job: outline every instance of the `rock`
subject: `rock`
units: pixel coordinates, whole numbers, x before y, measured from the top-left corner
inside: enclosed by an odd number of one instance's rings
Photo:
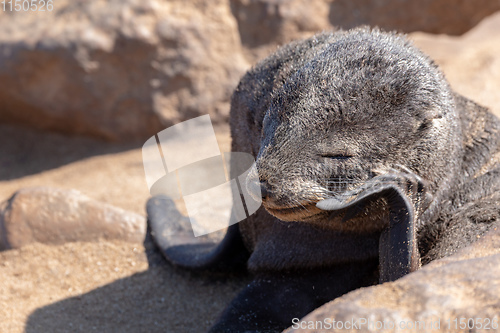
[[[200,115],[210,113],[215,121],[226,121],[228,114],[230,96],[240,77],[248,67],[243,57],[235,20],[226,1],[220,0],[163,1],[113,0],[74,1],[62,0],[53,6],[53,11],[37,12],[3,12],[0,26],[0,121],[19,123],[41,129],[55,130],[75,134],[91,135],[111,140],[144,140],[172,124]]]
[[[421,332],[464,332],[462,320],[471,332],[482,331],[480,327],[486,328],[485,324],[489,321],[489,332],[500,332],[500,303],[498,297],[500,293],[500,223],[494,228],[475,243],[452,256],[433,262],[419,270],[393,282],[356,290],[322,306],[305,317],[295,327],[301,324],[304,329],[289,328],[286,332],[298,332],[305,333],[323,331],[313,328],[317,321],[330,326],[332,320],[336,320],[336,325],[345,325],[341,332],[369,332],[378,331],[385,328],[384,332],[393,332],[405,330]],[[344,329],[347,322],[350,327],[354,321],[358,324],[355,328]],[[324,331],[332,331],[327,326],[323,326]]]
[[[231,0],[231,8],[235,17],[238,22],[238,28],[242,42],[246,47],[253,48],[265,44],[282,44],[298,38],[307,36],[319,31],[332,28],[329,21],[329,9],[331,1],[325,0],[291,0],[287,1],[279,0]]]
[[[95,201],[75,190],[65,190],[43,187],[21,189],[0,206],[0,250],[16,248],[35,242],[47,244],[60,244],[73,241],[97,241],[101,239],[110,240],[114,239],[138,243],[142,243],[145,236],[146,222],[143,216],[106,204]]]
[[[230,0],[191,0],[187,1],[135,0],[103,0],[79,1],[59,0],[51,12],[0,11],[0,121],[21,124],[41,129],[96,136],[110,140],[129,141],[144,140],[168,126],[209,112],[215,122],[226,122],[228,114],[230,96],[240,77],[248,67],[245,56],[251,63],[266,55],[279,44],[337,27],[348,28],[362,24],[377,25],[385,29],[398,29],[406,32],[418,30],[436,33],[462,34],[476,24],[484,17],[500,9],[499,0],[456,1],[444,0],[403,1],[399,0]],[[241,47],[240,36],[245,47]]]
[[[331,3],[329,16],[331,24],[340,26],[344,28],[351,28],[360,24],[375,25],[387,30],[399,30],[405,32],[422,31],[437,34],[461,35],[476,25],[485,17],[500,9],[500,2],[496,0],[478,0],[473,2],[465,0],[460,1],[446,0],[422,0],[418,1],[404,0],[336,0]]]
[[[431,57],[440,66],[454,90],[475,101],[491,109],[496,115],[500,117],[500,75],[500,11],[484,20],[478,25],[462,36],[454,37],[442,35],[438,36],[422,33],[410,34],[415,44]]]
[[[231,0],[231,7],[237,20],[242,41],[245,46],[254,47],[272,42],[284,43],[303,35],[309,35],[319,30],[330,29],[338,27],[346,29],[365,24],[380,27],[387,30],[398,30],[406,32],[419,31],[457,35],[464,33],[478,23],[483,18],[500,9],[500,2],[496,0],[463,1],[439,0],[424,0],[420,1],[396,0],[294,0],[287,1],[278,0]]]

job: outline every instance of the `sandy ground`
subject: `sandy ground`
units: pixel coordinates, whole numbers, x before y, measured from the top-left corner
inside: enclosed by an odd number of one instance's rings
[[[148,252],[144,246],[120,242],[103,242],[99,243],[69,243],[62,246],[51,246],[36,244],[17,250],[6,251],[0,254],[0,275],[2,279],[0,286],[0,332],[27,332],[32,333],[57,332],[202,332],[212,323],[216,316],[235,295],[246,281],[240,277],[231,277],[227,279],[199,276],[167,266],[159,255],[151,248]]]
[[[72,243],[61,246],[34,244],[21,249],[0,252],[0,332],[202,332],[211,324],[217,315],[248,281],[248,277],[206,277],[176,269],[166,264],[148,240],[143,244],[132,244],[116,242],[86,243]],[[13,126],[0,125],[0,201],[7,199],[18,189],[30,186],[49,186],[79,190],[91,197],[144,215],[144,204],[149,195],[143,173],[140,144],[120,145],[107,144],[87,138],[75,138],[35,131]],[[500,14],[462,37],[432,36],[425,34],[411,35],[417,44],[441,65],[454,89],[492,108],[500,116],[500,97],[498,93],[500,85],[500,51],[490,52],[500,47]],[[229,135],[227,126],[216,129],[222,152],[229,150]]]
[[[221,277],[196,275],[168,266],[148,239],[144,244],[131,244],[122,242],[74,243],[58,246],[35,244],[16,250],[0,252],[0,332],[189,332],[202,332],[208,328],[217,316],[249,279],[244,276]],[[144,206],[149,194],[144,177],[140,145],[113,145],[86,138],[73,138],[51,133],[45,133],[12,126],[0,125],[0,201],[7,199],[18,189],[31,186],[48,186],[79,190],[93,198],[145,215]],[[229,151],[230,145],[228,126],[215,128],[221,151]]]

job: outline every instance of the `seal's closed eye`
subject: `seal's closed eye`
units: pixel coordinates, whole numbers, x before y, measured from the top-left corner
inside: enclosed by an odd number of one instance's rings
[[[327,154],[321,154],[321,157],[337,160],[344,160],[349,159],[353,157],[352,155],[338,154],[331,154],[325,153]]]

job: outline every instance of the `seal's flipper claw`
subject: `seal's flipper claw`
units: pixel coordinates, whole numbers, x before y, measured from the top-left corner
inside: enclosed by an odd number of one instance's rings
[[[226,234],[222,240],[218,243],[212,240],[207,236],[195,237],[188,218],[182,215],[177,209],[174,202],[168,197],[163,195],[155,196],[148,200],[146,207],[148,218],[148,223],[150,227],[152,237],[166,259],[173,264],[180,267],[199,270],[213,270],[217,271],[236,270],[241,269],[245,264],[249,254],[244,245],[240,234],[238,225],[231,225],[227,230]]]
[[[320,201],[316,204],[317,208],[328,211],[334,211],[339,210],[345,207],[345,204],[340,200],[336,198],[333,197]]]

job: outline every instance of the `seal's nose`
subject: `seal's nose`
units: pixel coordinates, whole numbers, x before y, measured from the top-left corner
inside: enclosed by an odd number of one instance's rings
[[[268,198],[271,194],[271,191],[269,187],[269,183],[266,181],[260,181],[260,184],[261,196],[263,200]]]

